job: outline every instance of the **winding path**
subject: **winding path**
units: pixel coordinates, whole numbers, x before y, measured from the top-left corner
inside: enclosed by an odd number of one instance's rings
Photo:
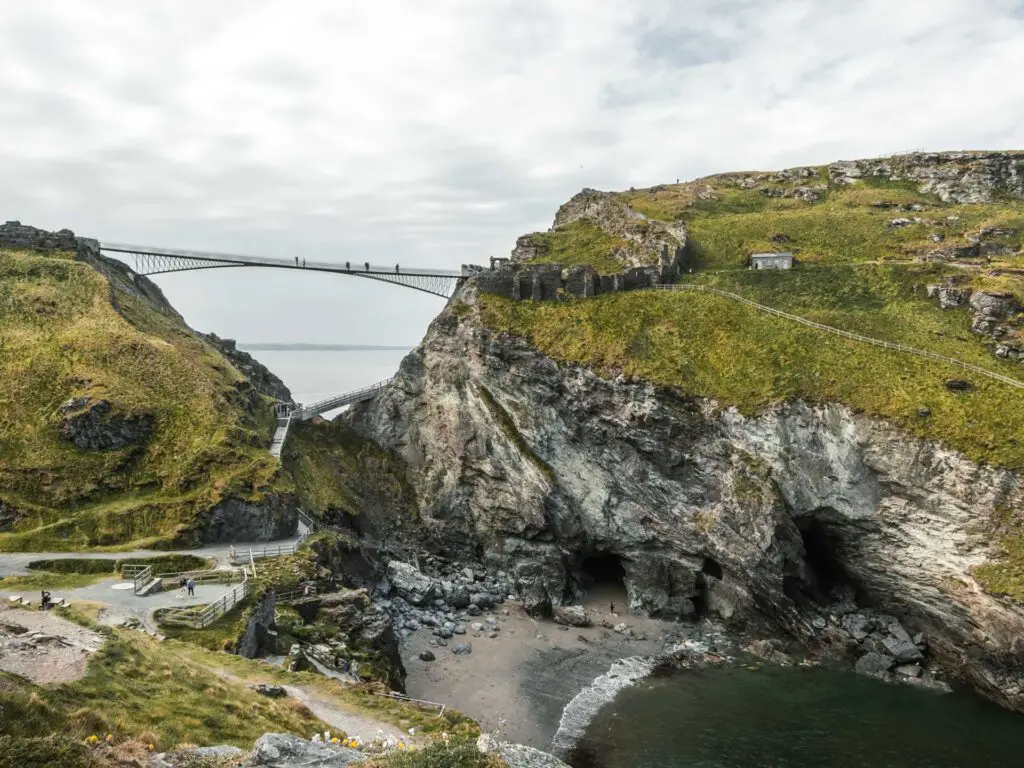
[[[1024,382],[964,361],[917,348],[866,336],[812,321],[806,318],[779,310],[747,299],[740,295],[698,284],[686,283],[653,286],[652,290],[683,291],[691,291],[709,293],[742,303],[763,312],[793,321],[809,327],[856,341],[953,365],[996,380],[1019,389],[1024,389]]]

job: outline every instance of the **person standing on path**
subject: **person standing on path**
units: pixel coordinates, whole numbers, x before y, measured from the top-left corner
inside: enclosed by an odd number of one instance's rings
[[[194,597],[195,582],[193,578],[189,578],[187,582],[187,589],[189,597]]]

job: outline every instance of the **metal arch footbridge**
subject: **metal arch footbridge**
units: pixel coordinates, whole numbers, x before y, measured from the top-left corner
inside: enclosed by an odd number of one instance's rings
[[[151,275],[207,269],[239,267],[280,268],[341,274],[395,284],[448,299],[452,296],[463,280],[476,274],[484,268],[473,265],[463,265],[460,270],[448,270],[411,267],[376,265],[369,262],[347,262],[340,264],[335,262],[309,261],[298,256],[289,259],[173,249],[101,241],[100,250],[112,254],[124,254],[132,257],[136,274]]]

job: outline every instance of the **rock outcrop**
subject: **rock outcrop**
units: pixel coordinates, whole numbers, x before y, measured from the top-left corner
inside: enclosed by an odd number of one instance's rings
[[[150,414],[124,415],[117,413],[107,400],[87,397],[75,397],[60,405],[60,432],[62,437],[84,450],[115,450],[132,446],[142,446],[148,441],[153,430],[154,417]]]
[[[251,501],[235,498],[224,499],[213,507],[200,513],[197,517],[196,525],[183,533],[175,543],[180,546],[198,546],[205,544],[279,540],[296,534],[298,523],[297,511],[293,499],[283,496],[271,495],[259,501]]]
[[[882,177],[896,181],[906,180],[917,183],[921,192],[934,194],[945,202],[960,203],[981,203],[990,202],[1000,195],[1024,199],[1024,153],[1010,152],[944,152],[940,153],[914,153],[887,158],[836,162],[829,165],[828,170],[832,182],[850,184],[866,177]]]
[[[952,309],[968,306],[972,314],[971,331],[990,340],[993,353],[996,357],[1018,361],[1024,360],[1024,324],[1022,316],[1022,308],[1012,293],[975,290],[967,285],[969,276],[955,276],[942,283],[927,285],[928,298],[937,298],[942,309]]]
[[[277,652],[276,614],[276,597],[273,589],[267,589],[256,601],[248,617],[246,629],[239,641],[236,653],[245,658],[253,659],[265,654]]]
[[[211,332],[202,336],[214,347],[260,392],[277,400],[286,403],[294,403],[289,390],[282,380],[247,352],[238,349],[235,340],[221,338]]]
[[[521,340],[489,332],[470,313],[448,310],[435,319],[423,343],[404,360],[395,381],[372,402],[355,405],[346,417],[358,429],[406,460],[425,526],[439,547],[508,571],[527,607],[541,614],[583,592],[589,557],[618,561],[632,610],[661,616],[759,621],[814,642],[828,628],[811,625],[801,606],[825,603],[837,584],[853,588],[862,603],[897,618],[911,632],[926,636],[930,654],[950,671],[1010,707],[1024,711],[1023,610],[982,590],[971,571],[995,555],[989,520],[997,510],[1023,508],[1022,478],[1012,472],[978,465],[941,445],[911,438],[885,422],[858,415],[842,405],[785,402],[752,418],[702,399],[681,397],[639,381],[603,379],[584,369],[557,364]],[[458,298],[471,307],[476,299],[471,285]]]
[[[616,255],[626,267],[657,267],[663,279],[674,276],[683,257],[687,242],[686,229],[680,224],[670,224],[652,219],[629,207],[618,194],[590,189],[583,189],[558,209],[553,224],[554,230],[577,221],[587,221],[597,225],[606,233],[623,239],[630,245]],[[517,251],[513,251],[513,259],[517,259]]]
[[[302,645],[301,654],[329,669],[351,675],[356,679],[385,679],[393,690],[403,691],[406,673],[398,649],[398,643],[391,617],[386,611],[371,601],[366,590],[358,589],[325,594],[297,603],[296,608],[306,625],[316,625],[316,636],[323,641]]]

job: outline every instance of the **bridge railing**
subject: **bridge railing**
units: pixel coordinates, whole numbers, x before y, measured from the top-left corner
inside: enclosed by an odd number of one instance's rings
[[[307,420],[322,413],[372,397],[383,388],[394,380],[392,376],[388,378],[369,386],[310,404],[294,410],[292,414],[302,420]]]
[[[395,275],[460,278],[464,276],[463,270],[436,269],[413,266],[402,267],[398,264],[382,265],[361,261],[332,262],[304,260],[300,257],[296,258],[265,257],[217,252],[162,248],[158,247],[111,242],[100,242],[100,250],[133,255],[144,255],[204,262],[221,265],[262,266],[305,269],[326,270],[337,272],[364,273],[383,275]]]
[[[1024,389],[1024,382],[971,363],[918,348],[874,338],[815,322],[750,300],[740,295],[703,285],[688,283],[655,286],[654,290],[691,291],[708,293],[724,297],[752,307],[760,311],[829,333],[860,342],[933,360],[956,366],[1001,382],[1020,389]]]
[[[413,704],[422,708],[432,709],[436,709],[438,716],[442,716],[446,710],[446,705],[440,703],[412,698],[403,694],[393,691],[386,692],[374,692],[375,695],[399,701]]]

